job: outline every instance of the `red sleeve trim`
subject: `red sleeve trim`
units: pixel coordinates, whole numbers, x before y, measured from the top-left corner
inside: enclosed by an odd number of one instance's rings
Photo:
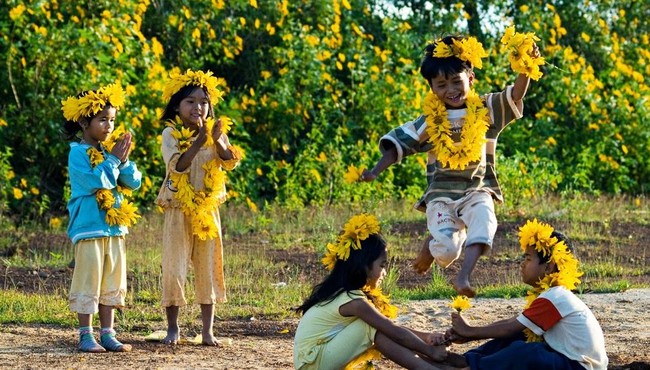
[[[523,312],[523,315],[543,330],[547,331],[563,318],[560,313],[550,300],[543,298],[538,298],[533,301],[530,307]]]

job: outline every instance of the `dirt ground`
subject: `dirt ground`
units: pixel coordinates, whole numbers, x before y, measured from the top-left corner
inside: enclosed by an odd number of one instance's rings
[[[76,351],[77,335],[74,329],[42,325],[0,325],[0,368],[37,369],[111,369],[115,368],[172,369],[292,369],[292,341],[298,319],[283,321],[251,320],[228,321],[216,320],[214,333],[225,343],[217,349],[188,344],[170,346],[144,341],[144,335],[133,332],[120,333],[119,337],[134,347],[131,353],[84,354]],[[611,369],[650,369],[650,289],[631,289],[624,292],[609,294],[591,294],[589,287],[595,282],[611,279],[650,285],[650,274],[610,277],[605,276],[585,277],[582,284],[588,288],[582,297],[591,308],[603,327]],[[581,225],[592,229],[601,236],[607,234],[609,242],[604,242],[600,239],[574,241],[580,258],[584,262],[613,261],[618,266],[645,271],[650,261],[650,228],[640,225],[613,222],[609,224]],[[504,257],[506,248],[513,249],[516,244],[516,229],[522,222],[502,223],[499,227],[493,249],[487,257],[480,260],[472,278],[483,286],[508,280],[513,271],[518,271],[518,263],[515,259]],[[0,286],[4,289],[11,287],[27,292],[53,291],[69,285],[71,269],[50,270],[18,269],[0,265],[5,270],[0,276]],[[447,300],[410,301],[401,307],[400,323],[419,330],[442,331],[448,327],[450,310]],[[464,314],[473,323],[480,324],[514,315],[519,312],[524,303],[523,299],[498,299],[478,298],[471,309]],[[302,266],[303,278],[316,281],[317,276],[313,271],[321,271],[320,256],[303,252],[297,247],[290,252],[268,248],[263,253],[271,260],[293,266]],[[18,236],[13,247],[17,249],[0,251],[1,257],[9,257],[14,253],[69,243],[65,235],[56,236],[57,240],[33,233]],[[396,265],[400,273],[398,286],[409,287],[427,284],[431,278],[430,274],[418,275],[413,272],[408,259],[395,259],[390,262]],[[421,225],[407,223],[394,225],[390,233],[408,236],[416,240],[424,237]],[[375,364],[378,369],[398,369],[399,367],[383,359]],[[480,342],[453,346],[448,350],[461,353]],[[456,263],[443,272],[446,278],[454,276],[457,268]],[[243,243],[234,238],[225,245],[242,247]],[[413,256],[419,246],[414,243],[412,252]],[[247,245],[256,245],[255,240],[248,240]],[[565,225],[555,225],[558,229],[563,230]],[[610,246],[611,240],[615,241],[615,247]]]
[[[133,351],[128,353],[84,354],[75,349],[77,339],[75,330],[43,326],[3,326],[0,330],[0,368],[35,369],[112,369],[116,368],[139,369],[292,369],[292,340],[297,320],[277,322],[257,321],[216,322],[216,332],[221,340],[230,342],[216,348],[188,344],[171,346],[145,341],[144,337],[126,333],[119,334],[124,342],[132,344]],[[610,369],[629,369],[633,370],[650,369],[650,355],[647,350],[650,346],[650,289],[635,289],[615,294],[586,294],[582,297],[595,313],[605,333],[607,351],[610,359]],[[448,326],[450,309],[447,300],[410,301],[397,320],[403,325],[422,330],[440,330]],[[516,314],[523,304],[523,299],[496,299],[478,298],[473,307],[464,313],[472,323],[482,323]],[[375,364],[378,369],[400,369],[395,365],[383,359]],[[461,352],[470,348],[470,344],[450,346],[449,351]]]

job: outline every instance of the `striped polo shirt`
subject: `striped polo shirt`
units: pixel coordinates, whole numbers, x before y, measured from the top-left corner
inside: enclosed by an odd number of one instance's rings
[[[487,142],[483,145],[480,161],[472,162],[463,170],[453,170],[440,164],[437,159],[436,154],[432,152],[432,145],[428,142],[429,136],[426,131],[427,125],[424,114],[414,120],[392,130],[381,138],[379,144],[382,154],[393,145],[397,151],[397,163],[401,162],[404,157],[418,153],[427,152],[427,187],[426,191],[416,204],[415,208],[421,211],[426,212],[426,204],[433,200],[456,200],[473,191],[488,191],[497,202],[503,202],[503,196],[497,178],[495,167],[495,154],[498,135],[512,121],[522,117],[523,107],[523,101],[515,103],[512,98],[512,86],[508,86],[504,91],[485,95],[480,97],[489,111],[489,128],[486,134]],[[448,117],[452,127],[452,138],[456,144],[460,142],[460,135],[467,109],[447,109]]]

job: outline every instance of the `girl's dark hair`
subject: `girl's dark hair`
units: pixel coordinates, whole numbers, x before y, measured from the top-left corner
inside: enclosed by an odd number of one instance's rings
[[[567,236],[562,233],[557,231],[553,231],[550,236],[558,239],[558,242],[563,241],[566,246],[568,251],[575,255],[575,250],[572,242]],[[548,254],[545,257],[541,251],[536,251],[539,258],[540,264],[549,263],[552,255]]]
[[[181,101],[187,97],[192,94],[195,89],[202,89],[210,102],[210,96],[206,88],[200,86],[194,85],[187,85],[182,88],[171,97],[165,109],[161,118],[163,122],[170,120],[174,120],[178,113],[177,111]],[[212,104],[209,104],[208,113],[208,117],[213,118],[214,114]]]
[[[367,284],[368,272],[371,268],[373,263],[386,251],[386,242],[380,234],[371,234],[369,237],[361,241],[361,248],[357,249],[351,248],[349,257],[346,261],[341,260],[337,260],[330,274],[319,284],[315,286],[310,296],[305,300],[303,304],[295,309],[296,312],[304,314],[309,309],[320,302],[331,301],[342,292],[347,292],[360,289]]]
[[[81,117],[78,121],[68,120],[64,121],[63,127],[60,131],[61,136],[67,141],[80,141],[78,134],[82,129],[80,122],[84,121],[89,122],[97,116],[99,112],[96,114],[92,114],[88,117]],[[83,91],[77,94],[76,98],[80,98],[86,95],[91,91],[96,92],[96,90],[86,90],[88,91]],[[110,102],[107,102],[105,106],[101,108],[102,110],[108,107],[113,107]]]
[[[461,73],[464,71],[472,71],[473,67],[470,62],[464,61],[454,56],[443,58],[433,57],[433,51],[435,50],[436,42],[426,45],[420,67],[420,73],[427,82],[430,83],[431,79],[443,74],[448,77],[448,76]],[[461,40],[465,37],[457,36],[448,36],[439,41],[449,45],[453,45],[453,40]]]

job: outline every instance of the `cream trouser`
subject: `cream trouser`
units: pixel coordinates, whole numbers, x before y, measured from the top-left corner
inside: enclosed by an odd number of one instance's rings
[[[191,216],[185,216],[180,208],[166,208],[163,232],[162,270],[162,307],[186,305],[185,286],[190,264],[193,266],[196,300],[196,304],[212,304],[226,301],[226,292],[223,265],[223,251],[219,211],[213,212],[218,231],[218,237],[212,240],[201,240],[192,233]]]

